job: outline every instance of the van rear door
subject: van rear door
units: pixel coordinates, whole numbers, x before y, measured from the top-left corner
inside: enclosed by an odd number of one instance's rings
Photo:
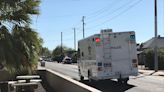
[[[112,47],[111,47],[112,52],[113,72],[115,72],[117,74],[126,75],[131,74],[132,70],[133,72],[132,61],[137,58],[136,55],[136,49],[135,34],[134,32],[123,32],[121,33],[113,34],[112,36],[113,38],[111,42],[112,42]],[[134,36],[133,37],[133,38],[130,37]]]
[[[136,46],[135,40],[135,36],[134,32],[121,32],[117,33],[109,33],[109,34],[104,36],[103,34],[103,38],[104,40],[103,42],[104,46],[103,44],[104,54],[104,66],[105,68],[106,64],[111,67],[109,71],[107,72],[111,72],[111,71],[117,75],[123,75],[127,74],[126,75],[131,73],[133,69],[132,64],[132,60],[136,59],[136,55],[135,50],[136,52],[135,44]],[[132,39],[131,37],[133,34],[134,38]],[[108,61],[109,63],[109,64],[107,63]]]

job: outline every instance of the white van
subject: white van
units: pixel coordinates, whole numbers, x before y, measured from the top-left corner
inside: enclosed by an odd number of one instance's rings
[[[79,58],[78,59],[78,66],[80,79],[82,80],[85,78],[83,77],[88,77],[89,80],[94,80],[113,79],[118,79],[118,82],[125,83],[129,80],[129,76],[137,76],[138,74],[138,67],[137,69],[138,64],[136,50],[136,46],[135,33],[134,31],[124,32],[112,32],[112,30],[110,29],[108,30],[101,30],[101,32],[100,34],[96,34],[86,38],[79,41],[78,42],[78,54]]]

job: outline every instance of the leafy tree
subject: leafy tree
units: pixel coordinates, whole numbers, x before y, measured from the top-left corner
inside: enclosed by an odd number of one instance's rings
[[[40,56],[51,56],[51,54],[50,50],[46,47],[41,47],[40,54],[39,52]]]
[[[64,53],[60,52],[65,50],[62,48],[60,47],[62,46],[58,46],[53,50],[52,55],[53,56],[58,56]]]
[[[76,50],[72,49],[73,48],[69,48],[65,46],[62,47],[63,54],[62,52],[61,54],[61,46],[58,46],[53,50],[52,55],[54,57],[58,57],[62,56],[63,58],[63,55],[67,55],[72,58],[73,63],[74,62],[77,62],[77,54]]]
[[[40,0],[0,0],[0,65],[4,67],[7,70],[12,73],[22,74],[23,73],[31,73],[34,68],[35,70],[37,63],[38,55],[40,48],[42,44],[42,39],[39,37],[37,32],[30,28],[31,20],[31,15],[34,15],[39,14],[39,10],[38,7],[40,3]]]
[[[52,55],[53,56],[57,56],[67,54],[68,51],[74,51],[74,50],[68,47],[64,46],[63,45],[61,49],[61,46],[58,46],[53,50]]]

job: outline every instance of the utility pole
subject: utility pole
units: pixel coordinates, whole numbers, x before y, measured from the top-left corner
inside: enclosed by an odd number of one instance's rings
[[[85,30],[84,32],[85,28],[84,30],[85,21],[84,23],[85,16],[83,16],[82,19],[83,31],[83,39],[85,36]]]
[[[154,19],[154,23],[155,25],[154,24],[155,28],[155,40],[154,53],[154,67],[156,73],[158,70],[158,54],[157,50],[158,52],[157,42],[158,38],[157,37],[157,0],[154,0],[154,17],[155,15]]]
[[[74,48],[76,51],[76,30],[77,29],[73,28],[74,32]]]
[[[63,45],[62,47],[63,44],[62,39],[63,35],[62,37],[62,31],[61,33],[61,54],[63,54]]]

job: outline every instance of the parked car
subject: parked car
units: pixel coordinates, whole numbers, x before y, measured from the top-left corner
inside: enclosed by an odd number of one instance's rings
[[[46,61],[51,62],[52,62],[52,59],[50,58],[46,58]]]
[[[52,58],[52,61],[58,61],[56,62],[61,63],[64,57],[63,55],[59,55],[61,56],[56,56]]]
[[[38,60],[38,61],[42,61],[44,59],[40,57]]]
[[[62,63],[67,64],[71,64],[72,63],[72,59],[70,57],[66,56],[63,60]]]

